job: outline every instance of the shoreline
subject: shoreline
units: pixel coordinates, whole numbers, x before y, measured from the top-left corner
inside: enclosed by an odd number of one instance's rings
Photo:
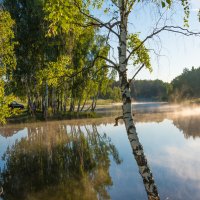
[[[26,111],[18,115],[11,117],[7,119],[7,124],[13,124],[34,123],[43,122],[54,121],[73,120],[86,119],[84,120],[91,119],[95,119],[99,118],[115,116],[119,116],[120,113],[121,115],[121,107],[119,107],[123,104],[120,102],[116,102],[118,103],[113,103],[105,105],[97,105],[96,109],[93,113],[92,111],[88,112],[78,112],[80,113],[74,112],[58,113],[54,115],[51,115],[46,119],[45,120],[41,112],[37,112],[35,116],[32,116]],[[183,106],[193,106],[191,107],[199,106],[200,104],[191,102],[183,102],[178,104],[174,103],[166,102],[134,102],[132,103],[133,107],[133,113],[136,114],[141,113],[160,112],[164,112],[170,108],[170,110],[178,109]]]

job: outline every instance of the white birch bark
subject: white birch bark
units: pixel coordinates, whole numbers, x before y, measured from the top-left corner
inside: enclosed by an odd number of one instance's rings
[[[127,55],[127,24],[128,18],[126,15],[126,5],[125,0],[118,0],[118,5],[119,5],[121,21],[120,26],[119,50],[119,75],[121,91],[123,103],[122,107],[123,113],[123,118],[127,132],[128,136],[133,152],[135,158],[138,166],[139,168],[139,173],[141,174],[147,195],[149,200],[160,200],[159,195],[154,181],[153,176],[148,165],[147,160],[144,154],[143,148],[139,141],[132,115],[131,98],[129,83],[127,79],[127,65],[126,61]]]
[[[44,115],[46,116],[44,116],[46,120],[48,116],[48,84],[46,81],[45,86],[45,108]]]

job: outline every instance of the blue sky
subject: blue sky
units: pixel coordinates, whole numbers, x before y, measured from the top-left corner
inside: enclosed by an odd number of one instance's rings
[[[184,68],[189,68],[190,70],[193,65],[196,68],[200,66],[200,37],[188,37],[181,35],[173,33],[166,32],[162,32],[159,36],[149,40],[146,44],[147,47],[155,50],[156,53],[151,52],[151,61],[153,69],[152,73],[145,69],[143,69],[137,77],[137,79],[160,79],[169,82],[177,76],[181,74]],[[137,4],[129,18],[129,33],[141,32],[140,38],[143,39],[152,32],[160,16],[160,13],[165,13],[162,20],[160,21],[158,26],[161,27],[165,24],[168,25],[174,25],[183,26],[183,10],[182,6],[176,4],[169,10],[159,8],[154,4],[148,3],[147,5],[141,4]],[[200,23],[197,16],[198,10],[200,7],[200,0],[191,0],[191,9],[189,23],[190,26],[189,29],[200,33]],[[111,35],[111,45],[114,46],[115,51],[114,54],[117,58],[117,49],[118,41]],[[102,13],[95,12],[94,15],[100,17],[102,21],[106,21],[110,17]],[[131,78],[134,73],[137,69],[130,65],[128,72],[128,76]],[[159,56],[155,54],[159,54],[162,56]]]
[[[151,74],[145,69],[138,75],[137,79],[161,79],[168,82],[170,81],[178,75],[181,74],[184,68],[189,68],[190,70],[192,66],[196,67],[200,67],[200,37],[188,37],[177,34],[166,32],[164,32],[159,35],[161,41],[157,42],[151,41],[146,45],[152,47],[163,56],[157,56],[153,53],[151,53],[153,70]],[[200,7],[200,0],[191,0],[191,11],[189,23],[190,27],[188,28],[197,32],[200,32],[200,23],[197,16],[197,11]],[[153,13],[146,12],[144,17],[138,18],[139,24],[137,27],[144,31],[152,28],[151,27],[158,18],[156,14],[151,14]],[[165,24],[183,25],[183,15],[181,7],[177,10],[178,6],[168,13],[169,20]],[[134,68],[129,71],[129,77],[134,72]],[[130,16],[130,21],[136,17]],[[138,16],[140,13],[138,11]],[[158,51],[160,48],[160,52]],[[158,45],[158,47],[155,46]]]

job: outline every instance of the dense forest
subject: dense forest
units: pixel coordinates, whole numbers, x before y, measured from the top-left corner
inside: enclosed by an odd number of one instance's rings
[[[46,118],[49,113],[66,112],[67,108],[71,112],[77,111],[78,112],[83,110],[87,100],[91,100],[90,111],[95,109],[99,93],[104,94],[107,87],[114,76],[113,72],[104,67],[106,60],[100,59],[94,62],[95,55],[99,55],[107,57],[109,48],[106,42],[106,38],[98,33],[98,29],[92,26],[88,28],[80,27],[66,24],[57,24],[56,28],[51,27],[52,21],[54,20],[53,11],[51,11],[50,1],[45,2],[40,0],[34,1],[14,1],[4,0],[0,12],[0,25],[1,29],[0,34],[0,63],[2,67],[0,76],[6,78],[1,81],[1,91],[0,98],[3,99],[5,95],[10,98],[9,103],[15,96],[27,102],[29,112],[34,115],[37,110],[41,110]],[[71,7],[65,16],[69,22],[73,17],[85,20]],[[0,106],[4,111],[8,105]],[[8,117],[10,113],[5,116]]]
[[[117,73],[113,68],[108,69],[106,59],[109,55],[110,46],[108,45],[106,36],[99,33],[99,28],[95,26],[84,27],[77,23],[77,19],[81,23],[86,23],[87,19],[72,5],[68,1],[64,5],[40,0],[26,1],[22,0],[16,1],[5,0],[1,2],[0,11],[0,25],[1,29],[0,34],[0,64],[2,67],[0,73],[1,78],[0,107],[0,121],[4,124],[6,118],[11,116],[14,110],[8,109],[8,104],[16,99],[26,104],[29,113],[33,116],[40,111],[44,118],[60,113],[73,112],[94,111],[99,98],[115,101],[121,100],[121,91],[118,86],[114,86]],[[140,63],[139,56],[145,64],[147,68],[150,68],[150,59],[147,50],[142,44],[136,56],[135,62]],[[140,42],[136,35],[131,38],[138,43]],[[63,10],[64,14],[56,11]]]

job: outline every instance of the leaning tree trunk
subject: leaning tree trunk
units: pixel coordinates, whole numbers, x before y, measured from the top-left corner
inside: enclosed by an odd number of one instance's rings
[[[123,112],[123,116],[122,117],[124,121],[128,136],[133,152],[135,158],[138,166],[139,167],[139,171],[143,179],[143,181],[148,197],[149,200],[160,200],[159,195],[154,181],[153,176],[148,165],[147,160],[144,154],[143,148],[139,141],[139,140],[133,120],[132,116],[131,97],[130,89],[128,80],[127,79],[127,60],[126,62],[127,54],[126,56],[127,50],[127,24],[128,18],[126,14],[126,8],[125,1],[123,0],[119,0],[119,5],[121,18],[120,29],[120,33],[119,44],[120,42],[119,51],[119,75],[121,91],[123,103],[122,108]]]
[[[85,106],[87,101],[87,97],[86,97],[84,102],[80,110],[82,112]]]
[[[91,106],[91,111],[94,112],[95,106],[94,108],[95,104],[95,97],[94,95]]]
[[[81,99],[82,101],[81,96],[78,101],[77,109],[77,113],[81,112],[80,111],[81,101]]]

